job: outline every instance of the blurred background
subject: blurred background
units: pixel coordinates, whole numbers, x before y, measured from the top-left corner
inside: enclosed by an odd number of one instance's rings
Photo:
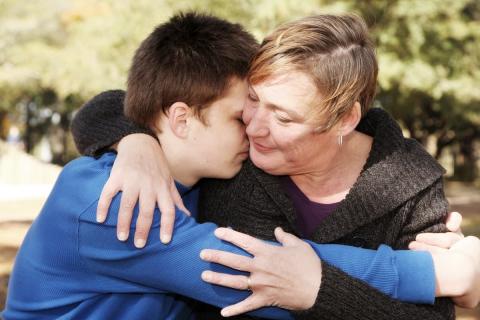
[[[95,1],[53,0],[34,1],[24,0],[0,0],[0,311],[3,307],[9,275],[16,252],[29,226],[39,211],[63,165],[78,156],[69,131],[69,126],[76,110],[89,98],[105,89],[124,88],[130,60],[139,44],[156,26],[178,11],[192,9],[214,14],[242,24],[260,40],[282,22],[317,13],[355,12],[363,16],[369,25],[377,47],[380,70],[376,106],[386,109],[400,122],[405,134],[420,141],[447,170],[446,189],[452,210],[459,210],[464,216],[463,233],[480,235],[480,0],[343,0],[339,1],[317,0],[199,0],[195,1],[179,0],[116,0]],[[480,319],[480,309],[459,311],[459,319]]]

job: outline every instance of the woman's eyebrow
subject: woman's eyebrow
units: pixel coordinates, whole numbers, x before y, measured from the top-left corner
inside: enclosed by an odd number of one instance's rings
[[[268,102],[264,105],[268,108],[274,110],[279,110],[288,114],[293,118],[302,119],[302,116],[294,110],[288,109],[287,108]]]

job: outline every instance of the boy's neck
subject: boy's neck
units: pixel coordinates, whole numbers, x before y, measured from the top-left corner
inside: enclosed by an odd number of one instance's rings
[[[196,157],[192,155],[184,145],[180,143],[173,143],[168,139],[163,138],[159,135],[159,140],[162,147],[163,152],[171,174],[174,180],[187,187],[191,187],[199,181],[201,177],[197,175],[194,165],[195,161],[191,161]]]

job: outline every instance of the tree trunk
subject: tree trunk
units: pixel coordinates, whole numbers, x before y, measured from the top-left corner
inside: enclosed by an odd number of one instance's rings
[[[33,149],[34,145],[33,140],[33,135],[32,120],[34,115],[33,113],[34,103],[33,99],[29,99],[26,103],[26,111],[25,130],[25,134],[24,138],[25,142],[25,151],[30,154]]]
[[[475,136],[471,135],[465,137],[459,141],[459,153],[455,158],[454,177],[462,181],[471,182],[475,180],[478,174],[476,164],[477,158],[476,160],[474,145],[475,140]]]

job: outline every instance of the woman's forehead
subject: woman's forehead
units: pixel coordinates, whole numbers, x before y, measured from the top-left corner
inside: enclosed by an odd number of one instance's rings
[[[317,89],[309,76],[303,72],[288,72],[270,77],[259,83],[251,84],[251,86],[262,103],[282,106],[285,107],[297,109],[301,106],[307,107],[313,105],[312,104],[318,97]]]

